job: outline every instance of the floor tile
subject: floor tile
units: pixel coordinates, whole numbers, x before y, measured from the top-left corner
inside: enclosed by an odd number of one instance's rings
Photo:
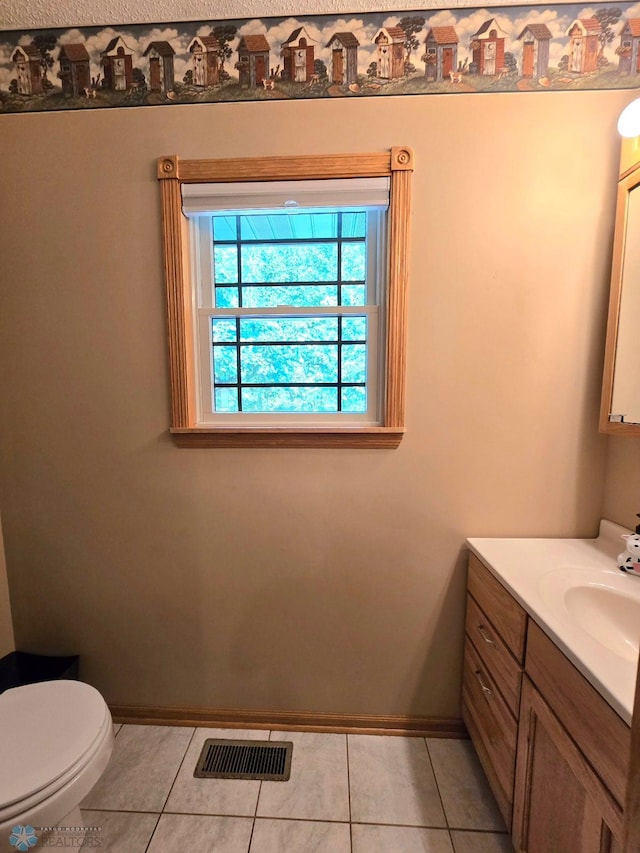
[[[115,740],[113,753],[106,771],[96,785],[83,801],[82,808],[122,811],[140,811],[161,812],[194,730],[184,727],[124,725]]]
[[[427,829],[414,827],[384,826],[353,824],[352,829],[352,853],[410,853],[453,853],[453,849],[448,831],[441,829]]]
[[[249,853],[351,853],[350,830],[348,823],[337,823],[291,820],[284,820],[256,818]]]
[[[147,853],[174,853],[181,850],[192,850],[201,853],[247,853],[251,836],[253,824],[253,818],[243,818],[174,814],[163,814],[157,826]]]
[[[451,833],[455,853],[514,853],[514,849],[510,837],[506,834],[501,834],[452,830]]]
[[[449,827],[460,829],[505,831],[504,823],[472,745],[471,741],[459,739],[429,738],[427,743]]]
[[[349,821],[349,797],[347,764],[346,735],[303,732],[275,732],[271,733],[270,741],[291,741],[293,745],[290,780],[283,782],[262,782],[256,815],[263,817],[295,818],[322,821]]]
[[[211,779],[195,778],[193,774],[205,740],[209,738],[215,739],[224,738],[244,740],[268,740],[269,732],[257,730],[219,729],[202,727],[196,730],[165,807],[165,812],[217,815],[254,816],[261,782],[252,780]]]
[[[122,724],[113,724],[113,733],[114,737],[117,735],[122,726],[120,725]]]
[[[148,844],[158,820],[159,814],[127,812],[116,812],[87,810],[83,808],[82,813],[85,826],[89,828],[86,835],[83,849],[99,849],[108,853],[145,853]]]
[[[348,754],[351,797],[351,821],[367,823],[401,824],[418,826],[445,827],[446,823],[424,739],[420,738],[403,738],[387,736],[348,735]]]

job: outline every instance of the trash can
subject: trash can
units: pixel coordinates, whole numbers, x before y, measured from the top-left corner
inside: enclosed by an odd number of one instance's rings
[[[79,655],[65,656],[53,656],[36,654],[19,651],[14,651],[0,659],[0,693],[12,688],[38,682],[62,679],[79,680]]]

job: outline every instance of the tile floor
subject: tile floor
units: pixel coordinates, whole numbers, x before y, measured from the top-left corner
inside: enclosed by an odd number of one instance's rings
[[[177,853],[186,849],[203,853],[512,853],[513,849],[492,796],[469,741],[402,737],[153,726],[117,725],[114,752],[105,774],[81,804],[86,826],[100,828],[88,833],[99,840],[100,849],[112,853]],[[291,776],[289,782],[273,782],[195,779],[192,774],[206,737],[293,741]]]

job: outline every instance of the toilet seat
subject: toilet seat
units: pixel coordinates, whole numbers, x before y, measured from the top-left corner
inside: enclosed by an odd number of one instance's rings
[[[0,779],[0,825],[37,808],[41,804],[73,783],[87,766],[102,752],[110,754],[112,741],[111,716],[102,696],[92,686],[76,681],[59,680],[39,683],[9,690],[0,695],[0,739],[3,769]]]

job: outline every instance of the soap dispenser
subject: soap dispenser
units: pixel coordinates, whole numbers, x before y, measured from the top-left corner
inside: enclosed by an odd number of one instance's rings
[[[635,533],[631,534],[623,534],[622,538],[626,540],[626,550],[617,557],[618,566],[621,570],[631,574],[640,575],[640,523],[636,525]],[[640,513],[636,516],[640,519]]]

